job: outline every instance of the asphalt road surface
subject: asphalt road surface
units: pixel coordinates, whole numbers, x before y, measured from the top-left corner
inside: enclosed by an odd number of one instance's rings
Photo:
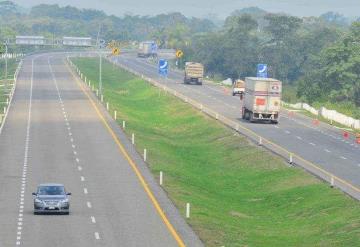
[[[167,79],[160,78],[156,64],[152,63],[146,59],[142,58],[136,58],[134,54],[125,54],[121,56],[110,58],[115,62],[126,66],[148,77],[155,79],[159,82],[201,103],[205,106],[232,120],[236,121],[240,124],[277,144],[315,164],[329,172],[357,187],[360,188],[360,144],[356,143],[353,137],[346,139],[343,136],[343,131],[326,124],[314,125],[312,120],[299,114],[291,115],[287,112],[283,111],[278,125],[258,123],[250,123],[241,119],[241,103],[238,97],[232,96],[230,91],[221,86],[210,83],[205,83],[201,86],[195,85],[187,85],[183,84],[183,73],[179,71],[170,69],[170,71]]]
[[[170,227],[165,222],[154,205],[124,154],[120,152],[119,147],[108,128],[115,128],[114,133],[119,136],[125,147],[129,147],[128,141],[116,124],[107,116],[102,107],[98,106],[100,110],[95,109],[92,96],[87,95],[64,62],[64,57],[54,54],[40,54],[25,58],[18,80],[17,87],[6,123],[0,138],[0,247],[19,246],[33,247],[64,246],[161,247],[181,246],[182,240],[188,246],[203,246],[159,187],[157,187],[143,164],[139,168],[161,205],[175,229],[175,233],[170,231]],[[63,183],[69,192],[72,192],[70,215],[33,215],[33,199],[31,194],[38,184],[48,182]],[[129,154],[136,162],[140,162],[142,158],[130,149]],[[176,235],[181,239],[176,241]]]

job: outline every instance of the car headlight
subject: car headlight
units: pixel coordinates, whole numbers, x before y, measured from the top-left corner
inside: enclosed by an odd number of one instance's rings
[[[68,204],[69,202],[69,200],[67,199],[63,200],[62,199],[61,204]]]
[[[44,202],[38,199],[35,199],[35,203],[40,204],[41,204],[43,203]]]

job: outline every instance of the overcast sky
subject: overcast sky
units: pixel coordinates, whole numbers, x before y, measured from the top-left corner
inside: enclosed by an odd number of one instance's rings
[[[120,16],[125,13],[129,13],[143,15],[154,15],[160,13],[165,13],[178,11],[188,16],[202,17],[208,14],[215,14],[223,18],[234,10],[252,6],[257,6],[271,12],[284,12],[295,15],[302,16],[317,16],[323,13],[330,11],[338,12],[350,17],[360,16],[360,0],[100,0],[16,0],[12,0],[22,6],[29,7],[41,3],[65,5],[70,5],[82,8],[92,8],[102,10],[108,13]]]

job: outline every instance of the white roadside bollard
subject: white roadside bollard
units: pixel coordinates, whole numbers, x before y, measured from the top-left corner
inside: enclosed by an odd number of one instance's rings
[[[204,105],[200,104],[200,110],[203,111],[203,106]]]
[[[160,171],[159,182],[159,183],[162,187],[163,183],[163,173],[164,172]]]
[[[3,108],[3,112],[5,115],[6,111],[6,107]]]
[[[258,142],[259,146],[262,146],[262,137],[259,137],[259,144]]]
[[[109,103],[107,101],[106,105],[106,109],[109,110]]]
[[[103,102],[103,95],[101,95],[101,102]]]
[[[291,153],[290,152],[289,163],[290,164],[292,165],[293,163],[293,154]]]
[[[144,155],[143,153],[144,161],[145,163],[147,159],[147,149],[144,149]]]
[[[126,126],[126,122],[123,120],[122,124],[123,128],[124,130]]]
[[[190,218],[190,203],[186,203],[186,218]]]
[[[114,111],[114,120],[117,120],[117,111]]]
[[[332,175],[331,178],[330,187],[333,188],[334,186],[334,178]]]
[[[217,112],[216,114],[216,120],[220,119],[219,118],[219,116]]]
[[[132,143],[134,146],[135,142],[135,136],[133,132],[132,134]]]

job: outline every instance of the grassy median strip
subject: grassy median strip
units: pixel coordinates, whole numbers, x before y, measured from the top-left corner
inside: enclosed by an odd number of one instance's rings
[[[135,132],[137,149],[141,152],[146,147],[148,151],[148,160],[151,171],[158,177],[159,171],[164,171],[164,188],[178,208],[184,214],[186,202],[191,202],[191,217],[188,221],[207,246],[224,246],[228,247],[243,246],[360,246],[360,209],[359,202],[354,200],[310,175],[300,169],[288,167],[281,159],[258,147],[214,120],[204,115],[178,99],[169,95],[127,72],[106,62],[103,67],[104,99],[110,103],[111,110],[117,110],[119,122],[123,120],[127,122],[126,132],[130,135]],[[78,58],[72,60],[93,83],[98,81],[98,59],[90,58]]]

